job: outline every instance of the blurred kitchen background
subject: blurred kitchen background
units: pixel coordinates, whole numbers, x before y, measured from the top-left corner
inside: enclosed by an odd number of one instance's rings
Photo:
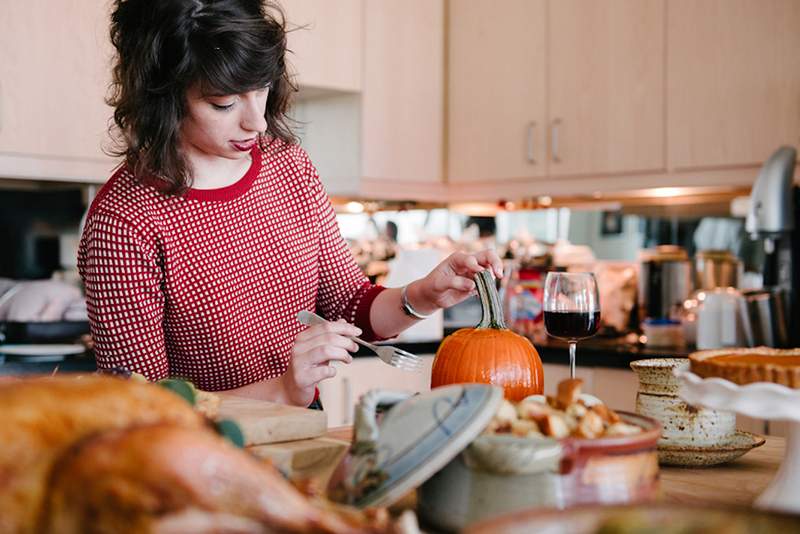
[[[544,349],[559,344],[547,339],[541,323],[542,284],[548,270],[590,270],[596,273],[601,291],[603,330],[593,342],[608,350],[685,352],[695,347],[766,344],[774,346],[798,345],[792,326],[797,317],[796,147],[800,145],[800,0],[501,0],[490,5],[476,0],[282,0],[290,28],[290,61],[299,87],[293,113],[302,143],[317,166],[337,210],[340,227],[361,267],[373,280],[396,287],[424,274],[451,251],[494,247],[506,261],[506,276],[500,283],[510,325]],[[6,344],[65,343],[88,331],[75,264],[81,219],[88,205],[117,163],[103,154],[111,110],[102,102],[109,82],[108,2],[101,0],[0,0],[0,319]],[[480,314],[475,299],[426,320],[404,334],[400,341],[434,344],[455,327],[474,325]],[[17,353],[8,362],[36,361],[36,356]]]

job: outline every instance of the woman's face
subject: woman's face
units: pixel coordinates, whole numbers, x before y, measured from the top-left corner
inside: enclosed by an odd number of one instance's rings
[[[196,85],[187,91],[187,114],[181,125],[181,142],[187,155],[197,155],[203,157],[214,157],[230,159],[242,159],[248,157],[250,151],[258,140],[258,135],[266,131],[267,125],[264,117],[269,87],[236,95],[203,95]]]

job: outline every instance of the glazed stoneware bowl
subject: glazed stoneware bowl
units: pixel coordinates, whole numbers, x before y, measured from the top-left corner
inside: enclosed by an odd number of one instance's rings
[[[528,508],[551,507],[561,508],[586,503],[620,504],[655,500],[658,493],[658,461],[656,449],[661,430],[660,424],[656,420],[632,413],[618,412],[623,421],[642,427],[644,431],[638,435],[590,439],[538,440],[508,436],[481,436],[420,488],[418,510],[424,522],[441,530],[456,531],[478,521]]]
[[[696,449],[711,448],[736,440],[736,418],[735,413],[694,407],[688,404],[678,396],[679,381],[673,374],[674,369],[688,368],[688,358],[655,358],[635,361],[629,364],[640,380],[636,400],[636,413],[659,420],[663,427],[662,437],[659,441],[659,446],[674,449],[675,447]],[[661,462],[666,464],[671,458],[662,455]]]

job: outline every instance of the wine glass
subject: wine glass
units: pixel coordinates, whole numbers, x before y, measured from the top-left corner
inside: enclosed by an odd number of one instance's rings
[[[592,273],[580,273],[550,272],[546,275],[544,294],[544,320],[546,331],[550,336],[565,340],[569,342],[570,368],[570,377],[575,379],[575,355],[577,341],[593,336],[598,330],[600,318],[600,308],[599,295],[595,278]]]

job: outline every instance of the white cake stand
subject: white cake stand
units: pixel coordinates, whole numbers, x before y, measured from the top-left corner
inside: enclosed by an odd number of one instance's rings
[[[731,411],[751,417],[775,421],[789,421],[789,428],[784,459],[778,472],[770,484],[755,501],[754,505],[759,508],[784,511],[796,513],[800,512],[800,390],[795,390],[781,385],[763,382],[741,386],[720,378],[711,378],[703,379],[687,370],[676,369],[674,373],[680,380],[679,394],[687,403],[712,409]]]

